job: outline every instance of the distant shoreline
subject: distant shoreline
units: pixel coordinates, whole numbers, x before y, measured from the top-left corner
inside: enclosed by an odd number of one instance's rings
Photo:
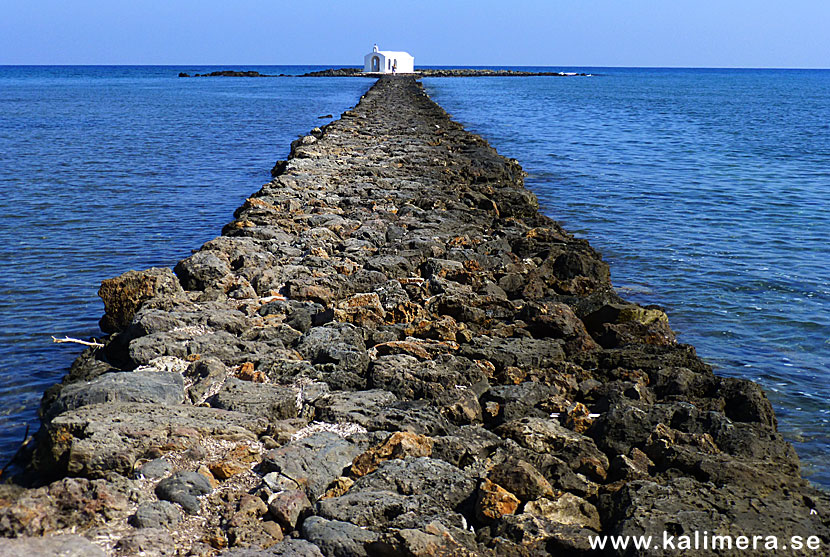
[[[565,77],[580,76],[588,76],[592,74],[571,72],[537,72],[518,70],[508,70],[476,69],[470,68],[468,69],[426,69],[418,70],[413,74],[398,74],[402,75],[414,75],[420,77],[514,77],[547,76]],[[197,77],[351,77],[376,78],[385,74],[365,72],[359,68],[328,69],[310,72],[301,75],[281,74],[262,74],[256,71],[221,70],[204,74],[196,73],[192,75],[182,71],[177,76],[182,78]]]

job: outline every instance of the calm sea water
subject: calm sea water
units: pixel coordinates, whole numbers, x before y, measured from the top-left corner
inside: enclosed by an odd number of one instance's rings
[[[244,199],[269,180],[274,161],[287,155],[292,139],[329,120],[318,116],[339,114],[354,104],[373,82],[360,79],[294,78],[176,78],[179,71],[203,73],[227,67],[144,67],[0,67],[0,257],[3,267],[0,277],[0,469],[17,449],[28,424],[37,429],[36,411],[43,389],[60,380],[81,349],[76,345],[53,345],[51,335],[84,338],[101,334],[96,323],[104,310],[96,291],[101,280],[133,269],[172,265],[218,234]],[[266,73],[300,74],[320,67],[244,67]]]
[[[795,443],[812,481],[830,486],[830,408],[830,255],[827,247],[830,207],[830,71],[691,70],[558,68],[596,73],[590,78],[461,78],[424,80],[429,94],[470,129],[485,136],[504,155],[517,158],[530,174],[527,181],[550,215],[593,243],[611,264],[614,284],[630,299],[666,306],[674,329],[722,374],[759,380],[774,401],[782,431]],[[291,140],[354,104],[372,82],[358,79],[292,78],[175,78],[179,71],[204,73],[221,67],[0,67],[0,256],[5,267],[0,275],[0,464],[14,452],[29,423],[36,429],[36,408],[43,389],[61,378],[80,348],[51,343],[50,335],[95,336],[102,307],[95,290],[102,279],[155,265],[171,266],[217,234],[243,200],[267,181],[273,161],[286,155]],[[266,73],[302,73],[315,67],[244,67]]]
[[[752,70],[611,69],[589,68],[595,78],[469,78],[424,80],[430,95],[469,129],[486,137],[503,155],[518,159],[530,175],[525,182],[538,196],[546,212],[573,232],[589,239],[611,265],[613,283],[628,299],[665,306],[682,342],[691,343],[719,374],[753,379],[763,385],[776,408],[780,429],[799,451],[806,475],[814,482],[830,487],[830,166],[830,71]]]

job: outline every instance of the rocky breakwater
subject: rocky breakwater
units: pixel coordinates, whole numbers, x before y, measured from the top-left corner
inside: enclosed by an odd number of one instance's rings
[[[295,141],[273,180],[244,202],[221,235],[171,269],[132,271],[103,283],[105,347],[85,351],[62,382],[44,395],[43,426],[32,445],[31,464],[17,484],[0,486],[0,536],[0,554],[145,555],[302,556],[593,555],[590,538],[599,534],[669,536],[719,535],[776,536],[782,545],[794,535],[830,542],[830,499],[800,478],[798,456],[777,432],[774,414],[760,387],[750,381],[715,376],[690,346],[678,344],[662,309],[629,304],[612,290],[608,267],[586,241],[575,238],[539,212],[535,197],[524,188],[522,168],[449,119],[412,77],[384,77],[342,118]],[[671,548],[645,551],[628,548],[603,555],[671,555]]]
[[[565,77],[570,76],[587,76],[591,74],[568,72],[539,72],[518,70],[477,68],[473,69],[455,68],[453,69],[421,69],[410,75],[421,77],[516,77],[549,76]],[[378,78],[378,73],[365,73],[361,68],[340,68],[315,71],[304,74],[299,77],[359,77]]]

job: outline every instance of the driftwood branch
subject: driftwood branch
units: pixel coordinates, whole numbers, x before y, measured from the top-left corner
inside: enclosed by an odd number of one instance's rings
[[[53,342],[61,344],[64,343],[74,343],[92,347],[104,347],[104,344],[94,341],[91,342],[73,338],[66,336],[62,339],[59,339],[53,336],[52,337]]]

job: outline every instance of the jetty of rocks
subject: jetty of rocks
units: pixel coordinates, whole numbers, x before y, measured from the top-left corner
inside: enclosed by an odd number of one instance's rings
[[[449,118],[413,77],[383,77],[341,118],[296,140],[273,180],[244,202],[220,235],[174,267],[129,272],[102,283],[104,347],[91,347],[78,358],[62,383],[44,394],[41,430],[27,446],[30,456],[26,471],[0,489],[0,539],[0,555],[274,556],[675,555],[677,550],[595,550],[591,536],[612,535],[683,536],[775,536],[780,547],[794,536],[830,543],[830,498],[801,478],[797,453],[777,432],[774,413],[762,390],[751,381],[716,376],[691,347],[677,342],[663,310],[627,302],[613,291],[607,265],[585,240],[575,238],[539,212],[535,196],[523,187],[523,169]],[[699,551],[692,554],[745,555],[746,551]]]
[[[518,70],[474,68],[470,69],[462,68],[454,68],[452,69],[418,69],[413,75],[417,77],[518,77],[541,76],[588,76],[584,73],[560,72],[541,72]],[[360,68],[339,68],[315,71],[304,74],[299,77],[360,77],[377,78],[379,74],[366,73]]]

